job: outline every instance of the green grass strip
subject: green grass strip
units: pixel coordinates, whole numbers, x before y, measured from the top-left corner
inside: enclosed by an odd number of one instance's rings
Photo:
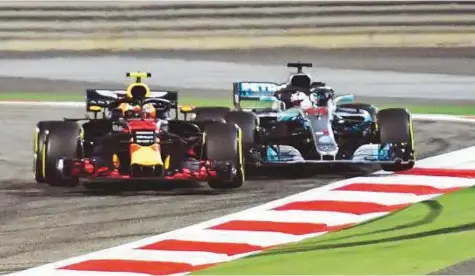
[[[415,205],[377,220],[348,229],[309,239],[234,261],[226,263],[201,271],[194,273],[200,275],[272,274],[276,275],[291,274],[337,274],[341,275],[366,274],[420,275],[430,273],[475,256],[475,218],[474,214],[475,206],[475,188],[470,188]]]
[[[475,106],[468,104],[429,105],[417,105],[405,104],[407,105],[385,103],[375,105],[381,109],[391,107],[405,107],[413,113],[426,114],[438,114],[461,115],[475,115]],[[5,93],[0,93],[0,101],[84,101],[84,95],[75,93],[42,93],[20,92],[9,92]],[[201,98],[183,97],[179,99],[180,104],[192,104],[198,106],[232,106],[231,99],[223,98]]]

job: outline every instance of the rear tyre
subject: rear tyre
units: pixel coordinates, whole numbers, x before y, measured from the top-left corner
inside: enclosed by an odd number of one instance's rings
[[[225,117],[227,112],[231,110],[229,107],[196,107],[194,111],[195,114],[194,121],[203,122],[208,122],[223,121]]]
[[[49,131],[46,135],[45,142],[41,150],[42,154],[43,170],[43,176],[46,183],[52,186],[69,187],[76,186],[80,180],[76,177],[66,177],[59,173],[57,169],[57,161],[61,158],[68,160],[78,157],[80,150],[80,137],[81,127],[75,122],[61,122],[61,124],[56,125],[56,127],[49,129]]]
[[[398,108],[392,108],[379,111],[378,118],[381,145],[392,144],[390,154],[397,158],[398,158],[405,162],[411,161],[413,162],[402,164],[403,163],[389,164],[382,164],[381,168],[386,171],[401,171],[410,169],[414,167],[415,157],[415,150],[412,119],[410,114],[406,109]]]
[[[63,123],[63,121],[41,121],[37,123],[34,135],[33,156],[33,171],[35,179],[37,183],[45,183],[45,179],[43,175],[42,149],[44,145],[46,139],[46,135],[47,131],[55,128]]]
[[[231,111],[226,114],[225,119],[227,123],[233,123],[238,125],[241,130],[242,134],[242,138],[243,150],[245,157],[250,151],[255,142],[256,137],[256,130],[258,125],[258,121],[257,117],[253,114],[248,112],[238,111]]]
[[[242,135],[240,130],[235,124],[225,123],[214,123],[206,126],[205,129],[205,145],[204,145],[207,158],[210,162],[225,163],[230,165],[224,170],[218,170],[217,178],[207,182],[212,189],[232,189],[240,187],[244,184],[245,180],[243,160],[242,143]]]

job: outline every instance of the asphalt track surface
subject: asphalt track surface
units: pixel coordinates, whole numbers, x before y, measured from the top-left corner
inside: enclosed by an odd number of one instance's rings
[[[11,116],[22,119],[2,120],[2,128],[12,135],[0,137],[2,171],[0,193],[0,272],[14,271],[121,244],[241,210],[263,203],[341,179],[341,175],[331,172],[309,179],[274,181],[267,179],[249,181],[242,189],[221,193],[213,192],[204,185],[194,184],[181,184],[177,186],[161,184],[137,183],[139,187],[123,186],[114,189],[114,184],[100,186],[98,190],[81,187],[73,189],[52,188],[34,183],[31,179],[31,150],[34,121],[57,118],[62,115],[77,116],[81,115],[81,111],[56,108],[48,110],[37,108],[29,108],[29,116],[21,110],[8,107],[0,111],[2,119]],[[421,158],[462,148],[469,145],[467,141],[475,141],[475,136],[470,125],[459,125],[454,132],[453,123],[416,123],[416,141]],[[356,176],[357,172],[347,176]]]
[[[308,179],[270,181],[266,178],[250,180],[242,189],[221,193],[213,192],[204,185],[179,183],[174,185],[143,183],[134,183],[130,186],[111,184],[93,189],[82,187],[71,189],[53,188],[33,183],[31,172],[31,156],[33,129],[36,121],[58,118],[65,116],[74,117],[82,115],[82,109],[26,107],[21,108],[4,106],[0,110],[0,126],[6,135],[0,137],[0,169],[0,273],[11,272],[122,244],[255,206],[279,198],[361,173],[370,172],[373,168],[345,175],[337,171],[327,171]],[[417,122],[416,127],[416,142],[420,158],[426,157],[474,145],[475,135],[471,124]],[[77,78],[73,81],[54,81],[4,78],[0,80],[0,91],[11,91],[12,86],[28,92],[35,88],[40,92],[50,91],[48,87],[59,88],[56,92],[67,91],[90,85]],[[444,81],[461,91],[473,89],[472,76],[467,78],[465,83],[446,75]],[[457,265],[442,274],[475,274],[475,266],[472,261],[462,265]],[[426,75],[416,74],[413,81],[405,84],[412,89],[423,85],[429,90],[437,88],[438,84],[426,83],[424,78],[417,81],[417,76],[430,77]],[[36,74],[41,67],[17,67],[17,73],[30,77]],[[194,81],[206,83],[202,91],[208,91],[206,85],[213,84],[213,80],[200,80],[198,70]],[[96,80],[122,88],[116,79]],[[371,79],[367,76],[365,82],[357,82],[354,88],[365,89],[364,84],[371,83]],[[6,73],[4,60],[0,60],[0,73]],[[428,66],[417,73],[430,73],[432,67]],[[350,78],[352,73],[365,74],[356,71],[345,71]],[[85,69],[76,66],[76,70],[88,73]],[[273,69],[278,63],[267,62]],[[169,83],[180,88],[181,83]],[[94,75],[94,70],[89,70],[90,75]],[[28,60],[38,64],[39,60]],[[218,70],[213,72],[217,75],[221,74]],[[345,82],[334,77],[335,81]],[[403,79],[406,75],[398,75]]]
[[[278,82],[287,79],[290,70],[283,65],[263,65],[239,63],[208,61],[191,61],[179,59],[168,59],[144,57],[139,58],[133,57],[107,56],[109,57],[73,58],[52,58],[37,60],[1,60],[0,75],[16,77],[28,74],[32,77],[64,80],[89,81],[114,83],[127,82],[123,73],[132,70],[137,70],[155,73],[156,77],[147,81],[152,86],[178,86],[190,91],[194,89],[218,89],[230,92],[223,94],[229,97],[232,90],[232,82],[239,80],[265,80]],[[322,68],[318,67],[305,70],[317,78],[327,81],[339,93],[347,93],[369,97],[373,95],[384,97],[436,98],[441,99],[446,98],[449,93],[454,100],[474,99],[473,87],[475,86],[475,76],[458,76],[376,71],[366,71],[343,69]],[[208,93],[207,96],[224,95],[222,94]]]
[[[453,101],[458,102],[475,101],[473,89],[475,85],[475,55],[472,48],[463,48],[442,50],[429,48],[404,50],[388,49],[332,50],[288,49],[200,52],[178,51],[141,52],[129,54],[112,53],[108,54],[98,53],[88,55],[77,53],[65,53],[53,55],[52,53],[8,55],[0,52],[0,75],[9,79],[0,79],[0,91],[14,92],[30,91],[69,92],[82,93],[83,88],[103,86],[123,89],[127,81],[123,72],[137,70],[153,72],[153,77],[147,82],[155,89],[173,87],[179,87],[181,96],[230,97],[232,82],[240,80],[258,80],[282,82],[293,70],[285,67],[286,61],[312,61],[315,67],[307,70],[314,78],[325,81],[341,94],[355,94],[361,100],[369,99],[373,102],[380,102],[384,98],[399,102],[407,102],[407,98],[411,98],[413,103],[426,103],[428,99],[443,102]],[[35,83],[21,78],[25,77],[37,79]],[[52,82],[44,79],[57,80]]]

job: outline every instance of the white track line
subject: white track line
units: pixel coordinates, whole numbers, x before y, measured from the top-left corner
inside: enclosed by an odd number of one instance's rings
[[[220,254],[205,252],[199,252],[171,251],[155,250],[151,250],[129,249],[131,250],[118,251],[114,251],[107,254],[103,256],[96,256],[95,258],[91,258],[91,260],[98,259],[105,259],[128,260],[151,261],[169,262],[173,262],[177,263],[184,262],[194,265],[201,265],[205,264],[222,262],[226,261],[231,258],[224,254]]]
[[[378,172],[374,176],[349,179],[332,183],[328,185],[267,203],[250,209],[159,235],[104,250],[15,273],[9,275],[50,275],[67,276],[86,275],[121,276],[126,274],[118,273],[94,273],[64,270],[58,271],[58,268],[90,260],[110,259],[133,260],[157,260],[175,263],[202,264],[209,264],[238,258],[257,252],[253,249],[238,255],[229,256],[225,254],[200,251],[193,249],[175,249],[141,250],[139,248],[153,244],[155,249],[157,242],[173,239],[182,241],[181,245],[191,246],[187,241],[228,243],[230,247],[238,243],[264,247],[299,241],[305,238],[319,236],[327,232],[321,232],[299,235],[284,234],[277,228],[269,232],[266,227],[280,227],[283,223],[321,223],[330,226],[358,223],[388,214],[390,212],[382,212],[360,215],[341,212],[311,211],[276,211],[275,209],[289,203],[319,200],[339,200],[351,205],[355,202],[376,203],[384,205],[389,205],[413,203],[436,197],[441,194],[417,195],[409,193],[395,193],[335,190],[349,184],[360,183],[397,184],[402,186],[409,185],[423,185],[440,188],[466,187],[475,185],[474,179],[450,177],[438,177],[403,175],[395,175]],[[474,165],[475,155],[475,147],[469,148],[419,161],[416,166],[421,168],[428,167],[436,168],[443,164],[452,163],[451,167],[462,167],[475,170],[475,166],[467,166],[466,164]],[[232,221],[239,224],[238,230],[216,230],[208,228],[219,226]],[[264,221],[264,228],[259,231],[239,229],[240,226],[248,227],[249,221],[257,221],[260,228]],[[251,227],[256,227],[255,222],[251,222]]]
[[[197,230],[179,231],[172,233],[167,237],[160,237],[157,241],[168,239],[177,239],[187,241],[196,241],[198,240],[204,242],[229,243],[242,243],[256,246],[267,247],[277,245],[282,243],[282,241],[288,242],[292,242],[300,240],[300,237],[294,235],[279,233],[260,232],[244,231],[231,231],[208,229],[195,229]]]
[[[395,205],[403,204],[414,203],[430,199],[432,196],[418,196],[411,194],[390,193],[372,192],[348,191],[330,191],[324,194],[307,194],[301,197],[299,201],[310,201],[314,200],[331,201],[337,201],[352,202],[356,203],[360,202],[371,203],[379,204],[388,206]]]
[[[466,178],[448,177],[427,176],[415,175],[391,175],[391,176],[382,178],[376,177],[359,177],[355,178],[350,182],[355,183],[375,183],[393,184],[414,186],[415,185],[423,185],[441,189],[447,188],[462,187],[467,187],[475,185],[475,179]],[[470,168],[475,168],[475,165]]]
[[[387,214],[387,212],[382,212],[359,215],[348,213],[324,211],[297,211],[293,210],[285,211],[274,211],[270,210],[268,211],[260,211],[244,213],[236,218],[239,220],[248,220],[255,221],[262,220],[276,222],[284,222],[307,223],[319,223],[326,224],[330,226],[334,226],[352,223],[360,223],[363,221],[369,220]]]

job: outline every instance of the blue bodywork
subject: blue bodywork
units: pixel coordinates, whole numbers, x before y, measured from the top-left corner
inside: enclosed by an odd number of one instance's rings
[[[270,82],[240,82],[236,84],[238,89],[237,94],[240,99],[266,100],[274,98],[274,93],[278,90],[279,86],[278,84]]]
[[[304,119],[301,113],[301,109],[299,108],[289,108],[289,109],[282,111],[277,114],[277,121],[292,121],[299,120],[299,121]]]

